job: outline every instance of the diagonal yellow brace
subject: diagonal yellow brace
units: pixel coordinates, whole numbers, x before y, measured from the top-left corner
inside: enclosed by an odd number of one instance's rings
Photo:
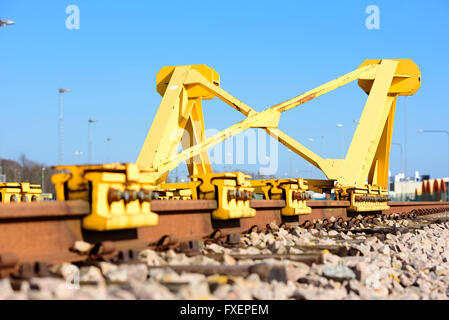
[[[365,74],[370,74],[380,66],[373,64],[362,67],[343,76],[329,82],[298,96],[283,103],[276,105],[261,112],[257,112],[237,100],[228,100],[239,107],[237,110],[247,110],[241,113],[248,113],[249,115],[246,119],[228,128],[196,145],[184,150],[176,155],[168,158],[163,162],[161,162],[159,167],[157,168],[159,172],[167,172],[175,168],[181,162],[194,157],[198,154],[220,143],[226,139],[239,133],[249,128],[256,128],[267,127],[267,120],[272,119],[279,119],[279,113],[291,109],[348,83]],[[206,83],[201,78],[199,74],[189,80],[188,84],[202,84]],[[214,86],[205,86],[215,94],[222,93]],[[277,123],[272,123],[268,121],[270,127],[277,128]]]

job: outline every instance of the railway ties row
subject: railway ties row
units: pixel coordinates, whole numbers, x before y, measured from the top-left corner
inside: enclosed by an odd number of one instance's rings
[[[357,296],[362,298],[365,293],[360,286],[366,276],[361,265],[370,258],[380,262],[389,255],[394,267],[398,262],[394,249],[388,249],[388,243],[397,238],[403,238],[405,234],[400,231],[396,234],[387,232],[392,227],[382,223],[378,225],[365,225],[361,228],[356,226],[350,230],[314,229],[268,225],[264,231],[253,232],[230,237],[226,236],[200,241],[191,241],[173,248],[133,249],[115,248],[114,256],[98,255],[108,247],[108,242],[96,247],[84,246],[90,249],[91,258],[77,263],[46,266],[50,277],[43,273],[34,275],[28,279],[11,276],[8,280],[18,295],[26,291],[30,298],[41,297],[45,294],[49,283],[59,283],[63,286],[68,270],[78,270],[80,289],[66,294],[79,297],[93,291],[98,294],[106,292],[106,297],[134,297],[147,299],[158,298],[193,298],[306,299],[324,297],[338,299]],[[435,230],[435,222],[440,223],[442,230],[449,226],[444,220],[445,214],[439,214],[405,222],[408,234],[415,238],[425,230]],[[412,269],[407,265],[405,271],[395,271],[391,274],[390,283],[405,288],[415,281],[409,275]],[[387,219],[385,223],[404,224],[404,220]],[[384,296],[388,291],[377,289],[369,292]],[[365,231],[383,228],[385,232],[363,233],[363,227]],[[441,268],[431,269],[430,273],[444,274]],[[52,295],[60,298],[61,292],[54,291]],[[29,283],[29,290],[23,284]],[[77,249],[82,249],[83,245],[78,245]],[[419,267],[413,262],[414,268]]]
[[[199,241],[184,242],[171,251],[175,256],[179,254],[192,258],[199,256],[204,257],[219,264],[232,264],[228,266],[215,266],[209,269],[198,265],[180,265],[181,261],[177,261],[175,265],[163,264],[153,268],[170,268],[176,266],[176,271],[186,271],[193,272],[197,266],[199,273],[204,273],[209,275],[214,272],[228,274],[245,273],[238,268],[231,272],[232,266],[250,262],[245,268],[249,268],[253,265],[264,264],[264,260],[291,261],[310,265],[323,263],[323,255],[329,253],[340,256],[356,256],[362,254],[354,247],[365,242],[365,235],[373,234],[378,237],[390,233],[397,233],[398,229],[388,226],[366,226],[362,228],[342,229],[338,232],[329,227],[327,231],[311,229],[317,238],[287,245],[276,244],[276,239],[281,232],[284,236],[293,234],[298,239],[304,238],[306,229],[296,227],[284,229],[270,223],[263,233],[258,234],[254,232],[241,236],[226,236],[224,242],[220,239],[209,239],[203,242]],[[77,266],[97,265],[97,262],[104,262],[116,264],[126,264],[139,262],[140,253],[138,249],[122,250],[116,251],[112,243],[105,243],[91,247],[86,262],[79,262]],[[22,264],[12,277],[18,280],[28,279],[34,276],[43,277],[50,275],[48,264],[39,262],[34,264]],[[442,217],[429,217],[430,220],[408,229],[401,229],[405,232],[421,228],[432,223],[442,221]],[[269,237],[268,243],[258,247],[253,245],[254,237]],[[390,220],[399,221],[396,215],[391,215]],[[160,252],[166,253],[163,248],[154,247]],[[275,233],[276,237],[270,237]],[[237,244],[236,239],[240,240]]]
[[[104,241],[94,244],[77,241],[71,250],[78,255],[76,259],[70,258],[73,264],[66,263],[50,265],[42,261],[31,263],[21,263],[12,255],[0,255],[0,263],[3,276],[11,275],[9,279],[14,290],[20,290],[22,284],[40,279],[67,277],[67,273],[60,270],[75,268],[79,272],[80,286],[89,286],[103,282],[107,285],[115,285],[130,277],[122,275],[127,268],[137,269],[143,282],[159,274],[171,273],[171,279],[179,279],[174,282],[165,278],[157,282],[175,293],[176,289],[185,286],[184,275],[200,275],[207,278],[213,288],[222,283],[231,284],[240,279],[254,279],[269,283],[273,280],[286,284],[290,281],[305,283],[309,281],[303,277],[296,279],[298,269],[310,268],[314,269],[337,257],[348,259],[367,256],[365,241],[372,235],[383,241],[392,234],[402,234],[415,231],[436,223],[444,223],[448,219],[441,208],[409,210],[399,208],[402,212],[385,215],[373,215],[342,218],[314,219],[299,226],[288,223],[277,224],[273,223],[249,227],[245,233],[226,233],[226,230],[217,229],[207,237],[201,240],[179,241],[176,236],[162,236],[159,241],[148,244],[144,247],[121,246],[111,241]],[[260,238],[264,244],[254,247],[252,242]],[[296,241],[277,240],[283,237],[294,237]],[[311,224],[318,228],[304,228]]]

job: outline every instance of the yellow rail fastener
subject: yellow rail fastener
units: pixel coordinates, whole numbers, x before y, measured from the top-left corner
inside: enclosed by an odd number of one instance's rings
[[[146,180],[135,164],[108,164],[104,165],[66,166],[57,166],[56,169],[69,171],[71,173],[61,173],[53,175],[52,180],[56,187],[57,200],[66,200],[83,199],[89,201],[91,205],[91,213],[82,220],[84,229],[100,231],[133,228],[148,226],[155,226],[158,222],[158,215],[151,212],[150,203],[153,197],[154,184]]]

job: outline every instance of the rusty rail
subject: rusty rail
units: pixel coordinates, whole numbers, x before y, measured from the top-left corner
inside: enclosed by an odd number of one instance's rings
[[[306,204],[312,208],[312,214],[289,217],[281,216],[280,212],[286,203],[282,200],[251,200],[250,206],[257,210],[256,216],[251,218],[218,221],[211,219],[211,211],[217,208],[217,202],[213,200],[152,200],[151,209],[159,215],[159,221],[157,227],[151,227],[101,232],[83,230],[81,222],[83,217],[90,213],[89,202],[78,200],[76,201],[55,202],[47,201],[43,202],[0,204],[0,272],[20,263],[42,261],[50,263],[57,263],[65,261],[84,261],[91,255],[100,255],[99,246],[108,247],[108,253],[126,250],[160,246],[174,245],[189,241],[224,237],[254,230],[263,230],[272,222],[278,225],[301,225],[317,220],[327,224],[331,217],[345,219],[349,218],[346,210],[349,205],[349,201],[309,200]],[[384,211],[383,214],[410,212],[427,213],[449,207],[449,202],[390,202],[390,210]],[[75,242],[81,240],[97,245],[93,252],[79,254],[71,250]]]

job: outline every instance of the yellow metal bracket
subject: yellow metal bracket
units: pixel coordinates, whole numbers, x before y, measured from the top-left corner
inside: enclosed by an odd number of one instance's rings
[[[240,172],[233,172],[231,173],[211,173],[203,175],[194,176],[191,178],[201,180],[201,185],[199,186],[200,194],[200,198],[207,199],[215,198],[218,202],[218,208],[212,212],[212,217],[219,220],[243,218],[254,217],[256,214],[256,210],[250,207],[250,201],[253,197],[253,189],[247,179],[251,177]]]
[[[249,180],[246,180],[251,177],[241,172],[231,172],[229,173],[211,173],[192,176],[192,181],[185,183],[167,183],[159,185],[157,190],[179,190],[191,195],[192,199],[198,199],[217,200],[217,205],[219,207],[212,212],[212,218],[219,220],[246,218],[255,216],[256,210],[250,207],[250,200],[253,199],[254,189],[251,185]]]
[[[150,211],[150,202],[153,198],[154,183],[146,177],[145,172],[141,172],[135,164],[108,164],[104,165],[64,166],[56,166],[55,169],[69,171],[52,175],[52,181],[55,185],[57,201],[81,199],[91,202],[91,213],[83,219],[83,225],[85,229],[98,231],[133,228],[156,225],[158,221],[158,215]]]
[[[282,215],[289,216],[305,214],[311,214],[311,208],[307,206],[306,201],[310,199],[311,197],[307,190],[308,190],[307,181],[303,179],[274,179],[268,180],[249,180],[250,184],[255,188],[255,193],[263,193],[265,199],[274,199],[285,200],[286,205],[281,211]]]
[[[22,202],[39,201],[41,197],[42,190],[40,185],[27,183],[27,182],[8,182],[4,183],[0,183],[0,202],[8,203],[11,202]]]
[[[160,200],[193,200],[192,192],[189,188],[185,189],[185,188],[178,189],[174,187],[167,186],[168,188],[161,187],[161,188],[157,187],[157,191],[154,192],[155,198],[155,199]]]
[[[191,181],[179,183],[165,183],[159,184],[156,188],[156,193],[158,194],[158,198],[162,199],[173,200],[179,199],[184,200],[197,200],[201,198],[199,195],[200,191],[199,190],[199,186],[201,185],[201,181],[197,180],[195,181]]]
[[[390,208],[387,203],[391,200],[388,196],[388,191],[383,189],[379,186],[374,186],[366,185],[365,188],[340,188],[336,190],[337,198],[339,200],[346,200],[350,201],[350,207],[346,210],[353,212],[357,212],[378,211],[387,210]]]

